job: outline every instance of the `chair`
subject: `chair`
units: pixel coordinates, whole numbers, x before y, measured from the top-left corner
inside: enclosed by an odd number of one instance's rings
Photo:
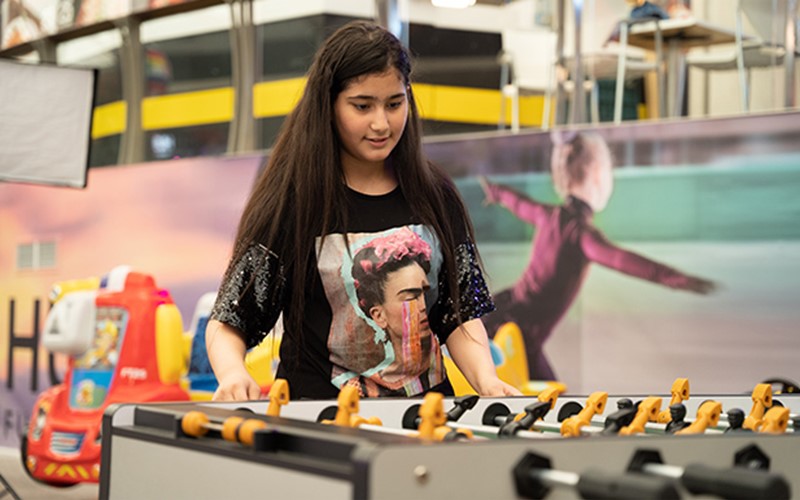
[[[562,85],[567,94],[575,96],[575,83],[572,75],[576,58],[573,54],[560,62],[556,60],[556,34],[549,31],[521,30],[504,30],[502,34],[503,48],[500,59],[502,69],[500,86],[503,96],[511,99],[512,106],[511,117],[511,127],[513,131],[519,131],[519,99],[521,95],[536,93],[545,94],[542,113],[542,128],[548,128],[551,118],[551,106],[553,95],[558,85]],[[584,77],[584,90],[590,94],[590,116],[593,123],[600,122],[597,79],[615,78],[618,61],[622,61],[625,71],[623,78],[630,79],[640,77],[646,72],[654,70],[656,65],[645,60],[641,53],[629,52],[623,55],[612,48],[605,48],[582,53],[581,58]],[[501,111],[500,125],[504,124],[505,107]],[[552,54],[552,57],[541,57],[541,54]]]
[[[776,67],[783,64],[786,53],[783,43],[785,36],[785,27],[782,23],[776,29],[774,20],[773,3],[760,0],[736,0],[736,12],[735,43],[733,48],[710,52],[695,52],[688,54],[686,65],[706,71],[724,71],[737,70],[739,82],[742,110],[748,112],[750,108],[750,77],[752,68]],[[747,17],[755,32],[755,36],[744,35],[744,17]],[[786,13],[786,0],[777,0],[777,11]]]
[[[549,108],[549,89],[551,85],[551,79],[549,75],[553,64],[552,58],[541,57],[542,54],[555,54],[555,34],[547,30],[508,29],[502,32],[502,50],[499,56],[501,67],[500,89],[503,98],[498,125],[504,126],[506,111],[505,106],[506,98],[511,98],[511,129],[515,132],[519,131],[520,121],[519,99],[522,94],[540,93],[545,94],[544,108]],[[546,128],[549,122],[546,110],[542,118],[542,127]]]
[[[653,70],[657,71],[657,76],[659,99],[659,117],[666,116],[666,101],[663,97],[665,86],[663,68],[661,64],[663,51],[663,37],[661,31],[660,20],[656,18],[641,18],[637,19],[627,19],[620,21],[620,32],[619,51],[617,59],[617,68],[615,92],[614,124],[620,124],[622,119],[623,94],[626,78],[632,77],[628,74],[628,68],[635,70],[639,76]],[[628,56],[629,47],[628,36],[632,25],[647,22],[655,22],[655,62],[631,65]]]

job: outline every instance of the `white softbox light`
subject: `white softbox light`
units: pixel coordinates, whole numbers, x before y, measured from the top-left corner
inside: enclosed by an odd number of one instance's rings
[[[89,155],[91,124],[95,89],[96,71],[92,69],[79,69],[54,66],[25,64],[0,59],[0,182],[7,181],[85,188]]]

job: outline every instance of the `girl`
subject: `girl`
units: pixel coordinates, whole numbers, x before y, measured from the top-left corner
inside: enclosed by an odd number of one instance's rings
[[[265,169],[258,180],[242,215],[232,255],[207,330],[206,341],[210,360],[220,385],[214,396],[215,400],[238,400],[258,398],[260,389],[246,371],[243,360],[246,349],[259,343],[283,313],[284,326],[277,377],[288,379],[293,398],[335,398],[343,384],[359,385],[362,395],[417,395],[428,390],[453,393],[442,369],[441,350],[428,359],[431,369],[399,374],[393,369],[391,382],[382,378],[386,366],[403,366],[380,324],[360,312],[353,275],[353,253],[371,241],[390,241],[395,233],[413,231],[431,248],[430,266],[423,295],[400,290],[402,300],[427,308],[426,314],[409,315],[427,322],[410,329],[431,329],[478,393],[485,395],[519,394],[517,390],[497,379],[480,317],[494,308],[479,266],[472,228],[461,200],[450,178],[422,155],[421,126],[411,86],[409,55],[397,38],[383,28],[368,22],[356,21],[339,28],[319,49],[309,70],[303,97],[285,122]]]
[[[485,320],[487,330],[493,334],[503,323],[513,321],[522,329],[533,380],[554,380],[556,376],[544,354],[543,345],[577,296],[590,264],[594,262],[630,275],[673,288],[703,294],[711,292],[715,286],[711,281],[691,276],[614,245],[592,224],[593,215],[606,207],[613,190],[612,159],[606,143],[599,135],[590,133],[571,133],[563,140],[554,135],[555,146],[552,157],[552,175],[556,190],[565,200],[563,207],[540,203],[510,189],[481,179],[487,202],[501,204],[521,220],[537,227],[529,264],[516,283],[496,296],[497,311]]]

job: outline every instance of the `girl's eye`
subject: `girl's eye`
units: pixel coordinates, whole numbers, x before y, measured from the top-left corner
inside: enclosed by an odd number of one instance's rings
[[[394,102],[390,102],[388,105],[388,106],[390,109],[394,109],[398,108],[402,105],[402,101],[398,101]]]
[[[368,109],[370,105],[366,104],[362,104],[354,103],[353,106],[359,111],[364,111]]]

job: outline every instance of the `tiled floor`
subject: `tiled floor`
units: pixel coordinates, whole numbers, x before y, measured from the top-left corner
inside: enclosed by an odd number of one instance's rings
[[[15,500],[15,496],[22,500],[54,500],[58,499],[93,500],[98,498],[98,486],[94,484],[83,484],[65,488],[54,488],[34,482],[24,471],[18,450],[11,448],[0,448],[0,473],[13,491],[7,491],[0,481],[0,498]]]

